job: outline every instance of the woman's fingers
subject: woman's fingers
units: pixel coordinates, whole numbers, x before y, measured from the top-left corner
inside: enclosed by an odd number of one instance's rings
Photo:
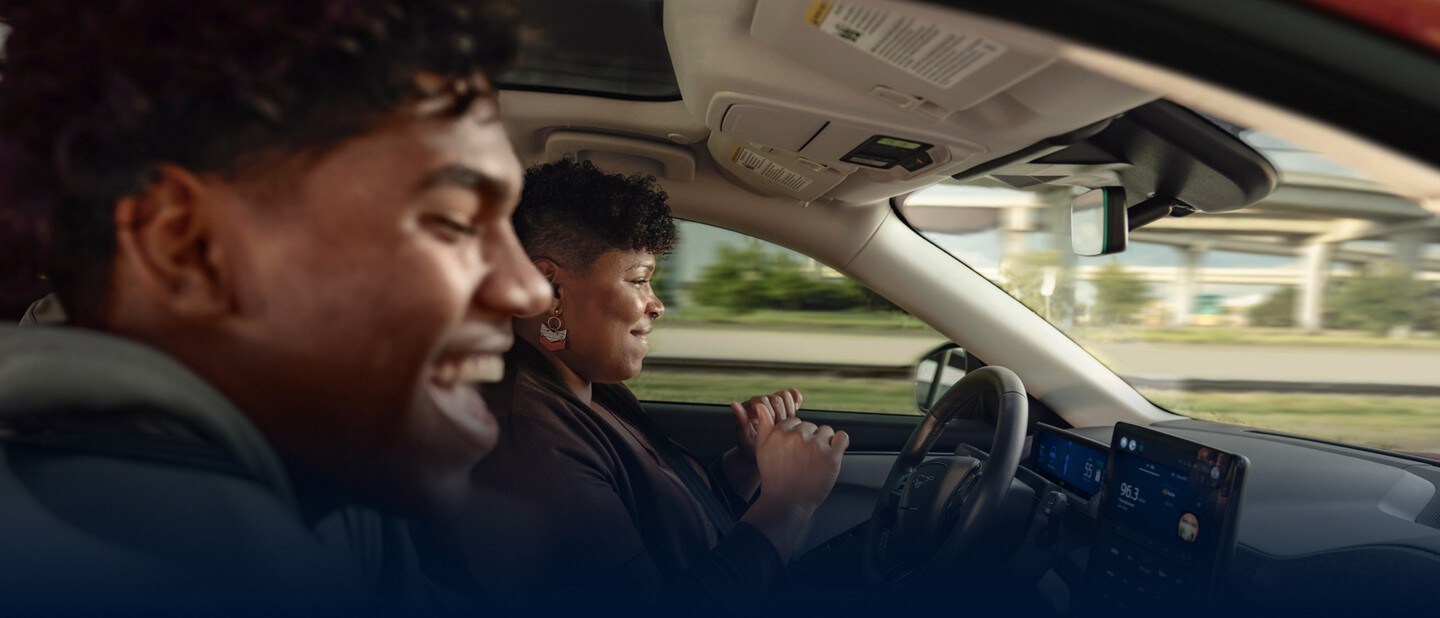
[[[740,403],[732,401],[730,405],[731,410],[736,419],[738,427],[748,427],[751,423],[750,415]]]
[[[843,453],[849,443],[848,435],[831,427],[803,421],[793,416],[778,423],[768,431],[757,452],[757,468],[761,474],[762,500],[778,501],[791,506],[801,505],[813,508],[823,502],[837,480]]]
[[[746,405],[755,407],[758,416],[769,421],[765,434],[774,428],[783,431],[796,431],[804,437],[841,450],[848,447],[850,437],[845,432],[835,430],[829,426],[823,426],[801,420],[798,416],[799,402],[802,398],[798,390],[792,388],[769,395],[752,397]],[[766,408],[770,410],[771,414],[758,413]]]
[[[762,404],[751,407],[756,412],[752,417],[756,423],[757,433],[762,439],[778,426],[773,415],[769,413]],[[758,398],[752,398],[748,403],[753,403]]]
[[[759,395],[752,397],[746,401],[745,406],[752,409],[757,414],[763,409],[772,414],[774,420],[777,424],[789,418],[796,417],[803,401],[803,396],[798,389],[790,388],[767,395]]]
[[[827,445],[834,450],[844,451],[849,446],[850,440],[848,433],[834,428],[828,425],[820,425],[802,420],[797,417],[790,417],[773,425],[774,429],[787,432],[793,431],[806,438]]]
[[[798,406],[793,394],[788,390],[784,390],[776,393],[784,404],[787,411],[787,415],[794,416],[798,414]]]
[[[818,427],[814,433],[815,439],[827,445],[832,443],[832,439],[836,432],[833,428],[827,425],[823,425]]]
[[[769,396],[777,415],[777,420],[781,420],[798,415],[801,405],[803,401],[803,397],[799,390],[794,388],[790,388],[776,392]]]
[[[774,407],[768,397],[762,395],[758,395],[750,398],[745,404],[750,408],[752,414],[757,417],[767,415],[773,417],[776,421],[781,420],[774,411]]]
[[[791,407],[779,393],[769,396],[770,408],[775,409],[775,418],[782,419],[790,418],[796,414],[791,411]]]

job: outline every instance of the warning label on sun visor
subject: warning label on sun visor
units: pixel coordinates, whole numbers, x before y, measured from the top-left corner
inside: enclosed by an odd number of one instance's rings
[[[980,36],[962,34],[940,25],[873,6],[818,0],[814,0],[805,16],[807,21],[822,31],[849,43],[857,48],[906,72],[942,88],[948,88],[1007,52],[1007,46]]]
[[[804,176],[788,169],[756,152],[742,146],[736,146],[731,155],[731,160],[743,167],[772,181],[794,192],[803,191],[812,181]]]

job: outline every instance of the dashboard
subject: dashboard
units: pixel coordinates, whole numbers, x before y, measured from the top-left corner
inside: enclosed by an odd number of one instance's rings
[[[1035,490],[1042,514],[1026,544],[1064,556],[1043,581],[1040,591],[1055,606],[1084,606],[1099,593],[1098,574],[1115,566],[1103,557],[1117,542],[1117,525],[1131,527],[1131,542],[1138,526],[1148,531],[1139,540],[1204,551],[1202,563],[1215,567],[1213,581],[1199,580],[1158,597],[1175,604],[1196,602],[1212,584],[1220,608],[1243,611],[1429,611],[1440,582],[1440,467],[1398,456],[1232,426],[1184,420],[1142,428],[1126,426],[1065,430],[1042,426],[1036,430],[1030,453],[1017,477]],[[1230,466],[1220,469],[1210,500],[1217,500],[1222,484],[1232,491],[1227,503],[1212,502],[1205,512],[1205,496],[1191,508],[1178,505],[1197,496],[1165,496],[1149,515],[1117,515],[1117,504],[1171,490],[1137,467],[1150,464],[1150,472],[1178,474],[1198,457],[1213,457],[1232,456]],[[1143,444],[1151,450],[1155,433],[1175,447],[1189,460],[1172,459],[1167,467],[1131,454]],[[1193,541],[1216,529],[1212,522],[1222,522],[1216,547]],[[1129,602],[1144,601],[1132,579],[1126,582]],[[1140,552],[1130,558],[1143,562]]]

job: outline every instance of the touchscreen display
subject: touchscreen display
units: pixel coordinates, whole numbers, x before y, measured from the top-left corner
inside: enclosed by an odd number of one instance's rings
[[[1067,434],[1060,430],[1041,425],[1037,430],[1033,447],[1034,470],[1049,481],[1087,500],[1097,494],[1101,488],[1108,457],[1108,453],[1102,448],[1096,446],[1081,438]]]
[[[1087,572],[1087,589],[1091,609],[1171,609],[1200,607],[1206,602],[1218,572],[1233,549],[1238,498],[1246,464],[1244,458],[1146,428],[1119,423],[1111,445],[1109,470]]]

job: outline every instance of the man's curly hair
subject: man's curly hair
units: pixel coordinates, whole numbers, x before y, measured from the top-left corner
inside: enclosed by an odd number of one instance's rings
[[[566,267],[586,274],[601,254],[613,249],[645,251],[662,256],[672,251],[678,239],[677,228],[666,200],[668,196],[655,186],[655,177],[639,175],[606,174],[588,161],[577,163],[569,158],[532,167],[526,172],[522,198],[512,218],[520,241],[532,258],[549,258]]]
[[[115,244],[113,207],[117,200],[144,188],[157,164],[174,164],[196,172],[242,179],[279,160],[316,157],[348,138],[364,134],[407,101],[422,95],[414,79],[419,73],[440,77],[459,114],[485,92],[480,76],[493,76],[512,61],[517,47],[518,8],[495,0],[112,0],[108,1],[16,0],[0,9],[0,20],[9,30],[0,71],[0,285],[10,290],[31,285],[42,270],[68,309],[93,309],[105,295]]]

